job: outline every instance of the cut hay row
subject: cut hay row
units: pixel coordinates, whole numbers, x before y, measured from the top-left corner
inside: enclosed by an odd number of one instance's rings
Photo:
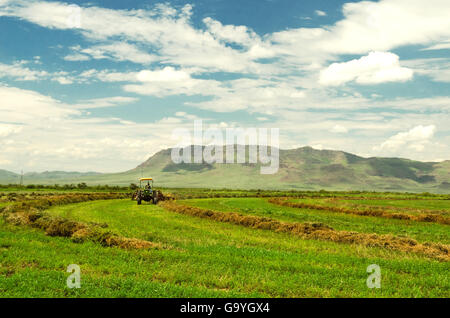
[[[66,192],[66,193],[43,192],[42,193],[38,192],[24,192],[18,193],[14,192],[4,193],[2,194],[0,191],[0,202],[6,203],[10,203],[26,201],[35,200],[43,198],[49,198],[64,195],[70,195],[89,194],[87,193],[70,193]]]
[[[43,211],[53,206],[85,202],[90,201],[120,199],[128,198],[128,194],[118,193],[104,193],[102,194],[79,194],[61,195],[33,201],[22,202],[0,209],[0,212],[6,222],[16,225],[24,225],[44,230],[47,235],[52,236],[67,237],[78,243],[89,241],[100,243],[102,246],[113,247],[117,247],[129,249],[136,249],[159,248],[160,244],[133,238],[128,238],[122,237],[110,231],[105,230],[107,224],[84,223],[53,216],[48,214]]]
[[[347,201],[355,201],[357,200],[352,200],[336,198],[329,198],[321,201],[329,203],[334,205],[338,204],[343,207],[357,208],[362,209],[375,209],[382,210],[394,213],[397,212],[402,212],[418,214],[426,214],[437,215],[450,216],[450,209],[437,210],[439,209],[429,209],[419,208],[407,206],[397,206],[385,205],[387,206],[373,205],[350,202],[344,202]],[[390,201],[397,201],[395,200],[389,200]],[[364,201],[370,201],[369,199]],[[385,198],[381,200],[386,200]]]
[[[400,201],[411,201],[427,199],[430,200],[450,200],[450,195],[441,194],[417,193],[406,193],[402,194],[396,193],[366,192],[350,193],[352,192],[331,192],[321,191],[305,192],[291,191],[269,190],[232,190],[228,191],[224,190],[215,190],[183,189],[169,189],[174,195],[177,200],[212,198],[257,198],[288,197],[300,199],[331,199],[354,200],[382,200],[386,199]]]
[[[37,199],[21,201],[12,204],[0,210],[1,213],[3,209],[8,211],[6,212],[11,212],[29,209],[29,208],[33,208],[41,210],[47,209],[53,206],[69,204],[100,200],[122,199],[129,198],[130,194],[120,193],[79,193],[77,194],[62,194],[45,196],[41,198]]]
[[[352,208],[333,206],[315,204],[300,202],[293,202],[287,201],[292,198],[272,198],[267,201],[273,204],[294,208],[309,209],[328,211],[340,213],[357,215],[362,216],[368,216],[412,221],[437,223],[441,224],[450,225],[450,218],[437,214],[432,214],[432,212],[418,214],[414,215],[405,213],[399,213],[397,209],[392,209],[381,207],[373,207],[361,205],[356,205]]]
[[[383,235],[353,232],[347,231],[338,231],[322,223],[290,223],[282,222],[269,218],[243,215],[238,213],[230,212],[222,212],[210,210],[178,204],[176,201],[161,202],[161,206],[170,211],[187,215],[214,220],[257,229],[271,230],[278,232],[290,233],[305,239],[313,239],[350,244],[357,244],[372,247],[376,247],[411,253],[416,253],[420,254],[443,261],[449,261],[450,257],[449,252],[450,246],[437,243],[420,243],[413,239],[409,238],[402,238],[390,235]]]
[[[430,197],[413,196],[407,197],[393,197],[371,196],[362,195],[356,196],[351,196],[327,194],[320,194],[322,195],[315,194],[293,193],[270,191],[258,193],[259,192],[245,192],[239,193],[229,193],[225,192],[221,193],[181,193],[173,192],[174,198],[178,200],[198,199],[219,198],[281,198],[288,197],[298,199],[329,199],[352,200],[384,200],[386,199],[398,201],[415,201],[427,199],[432,200],[450,200],[449,195],[437,195]]]

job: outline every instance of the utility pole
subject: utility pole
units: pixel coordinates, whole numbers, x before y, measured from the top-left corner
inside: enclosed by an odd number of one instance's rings
[[[21,170],[20,183],[20,187],[24,186],[23,185],[23,170]]]

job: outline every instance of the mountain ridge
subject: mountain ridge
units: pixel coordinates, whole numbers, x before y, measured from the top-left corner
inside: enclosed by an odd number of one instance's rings
[[[261,163],[227,164],[211,164],[205,163],[189,164],[185,163],[177,164],[173,163],[171,157],[172,148],[162,149],[134,168],[124,172],[103,174],[93,173],[69,173],[61,172],[56,176],[50,172],[38,174],[29,173],[24,175],[24,183],[60,184],[84,182],[91,184],[127,185],[138,182],[140,176],[151,176],[155,178],[155,185],[170,187],[198,187],[215,188],[317,190],[323,189],[332,190],[363,190],[386,191],[433,192],[445,193],[450,190],[450,160],[439,162],[424,162],[401,158],[386,158],[374,157],[366,158],[343,151],[329,150],[318,150],[311,147],[303,147],[294,149],[279,149],[280,159],[278,173],[271,175],[260,175]],[[0,183],[4,183],[8,171],[0,169]],[[9,177],[14,176],[10,171]],[[248,145],[245,152],[248,154]]]

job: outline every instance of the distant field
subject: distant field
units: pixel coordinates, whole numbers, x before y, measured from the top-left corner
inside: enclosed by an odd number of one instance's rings
[[[102,200],[55,206],[44,212],[50,218],[71,220],[85,224],[99,225],[119,236],[148,241],[156,244],[159,248],[141,249],[127,249],[115,247],[104,247],[97,242],[74,243],[74,237],[49,237],[41,230],[25,226],[15,226],[0,219],[0,297],[262,297],[450,297],[449,262],[432,256],[386,248],[336,242],[318,239],[306,239],[292,234],[240,225],[173,212],[162,207],[146,204],[139,206],[132,200]],[[178,199],[174,204],[227,213],[236,213],[289,223],[320,223],[339,231],[384,234],[414,239],[421,243],[450,244],[448,225],[443,224],[389,219],[378,217],[341,214],[333,211],[293,208],[268,203],[269,198],[231,198]],[[448,211],[448,200],[372,200],[347,200],[361,204]],[[68,274],[64,271],[69,264],[77,264],[81,266],[82,288],[75,290],[68,289],[64,284]],[[369,289],[366,285],[367,267],[372,264],[380,265],[382,273],[382,289]],[[178,195],[185,198],[189,193],[179,190]],[[219,193],[203,191],[203,197]],[[324,201],[310,198],[311,201]],[[2,202],[0,208],[8,203]]]

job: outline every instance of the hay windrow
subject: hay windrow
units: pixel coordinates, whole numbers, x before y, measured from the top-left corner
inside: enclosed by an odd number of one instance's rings
[[[314,239],[349,244],[357,244],[371,247],[375,247],[411,253],[416,253],[444,261],[450,261],[450,246],[436,243],[420,243],[413,239],[409,238],[402,238],[391,235],[383,235],[364,233],[345,231],[338,231],[322,223],[293,223],[281,222],[273,219],[262,217],[244,215],[232,212],[222,212],[182,205],[172,201],[160,202],[164,208],[170,211],[192,216],[254,228],[294,234],[305,239]]]
[[[87,241],[97,242],[104,246],[111,247],[117,247],[127,249],[140,249],[163,248],[160,244],[134,238],[128,238],[122,237],[110,231],[106,231],[107,224],[89,224],[53,216],[45,213],[44,210],[52,206],[98,200],[102,200],[128,198],[127,194],[93,194],[71,195],[62,195],[50,198],[17,203],[6,207],[0,212],[6,222],[15,225],[25,225],[40,229],[45,231],[46,235],[71,238],[72,242],[81,243]]]
[[[356,206],[353,208],[349,208],[336,206],[322,205],[300,202],[290,202],[288,198],[272,198],[267,201],[273,204],[294,208],[310,209],[328,211],[340,213],[357,215],[362,216],[369,216],[393,219],[407,220],[411,221],[435,223],[450,225],[450,218],[437,214],[419,214],[415,215],[404,213],[398,213],[398,210],[391,210],[387,208],[378,207]]]

